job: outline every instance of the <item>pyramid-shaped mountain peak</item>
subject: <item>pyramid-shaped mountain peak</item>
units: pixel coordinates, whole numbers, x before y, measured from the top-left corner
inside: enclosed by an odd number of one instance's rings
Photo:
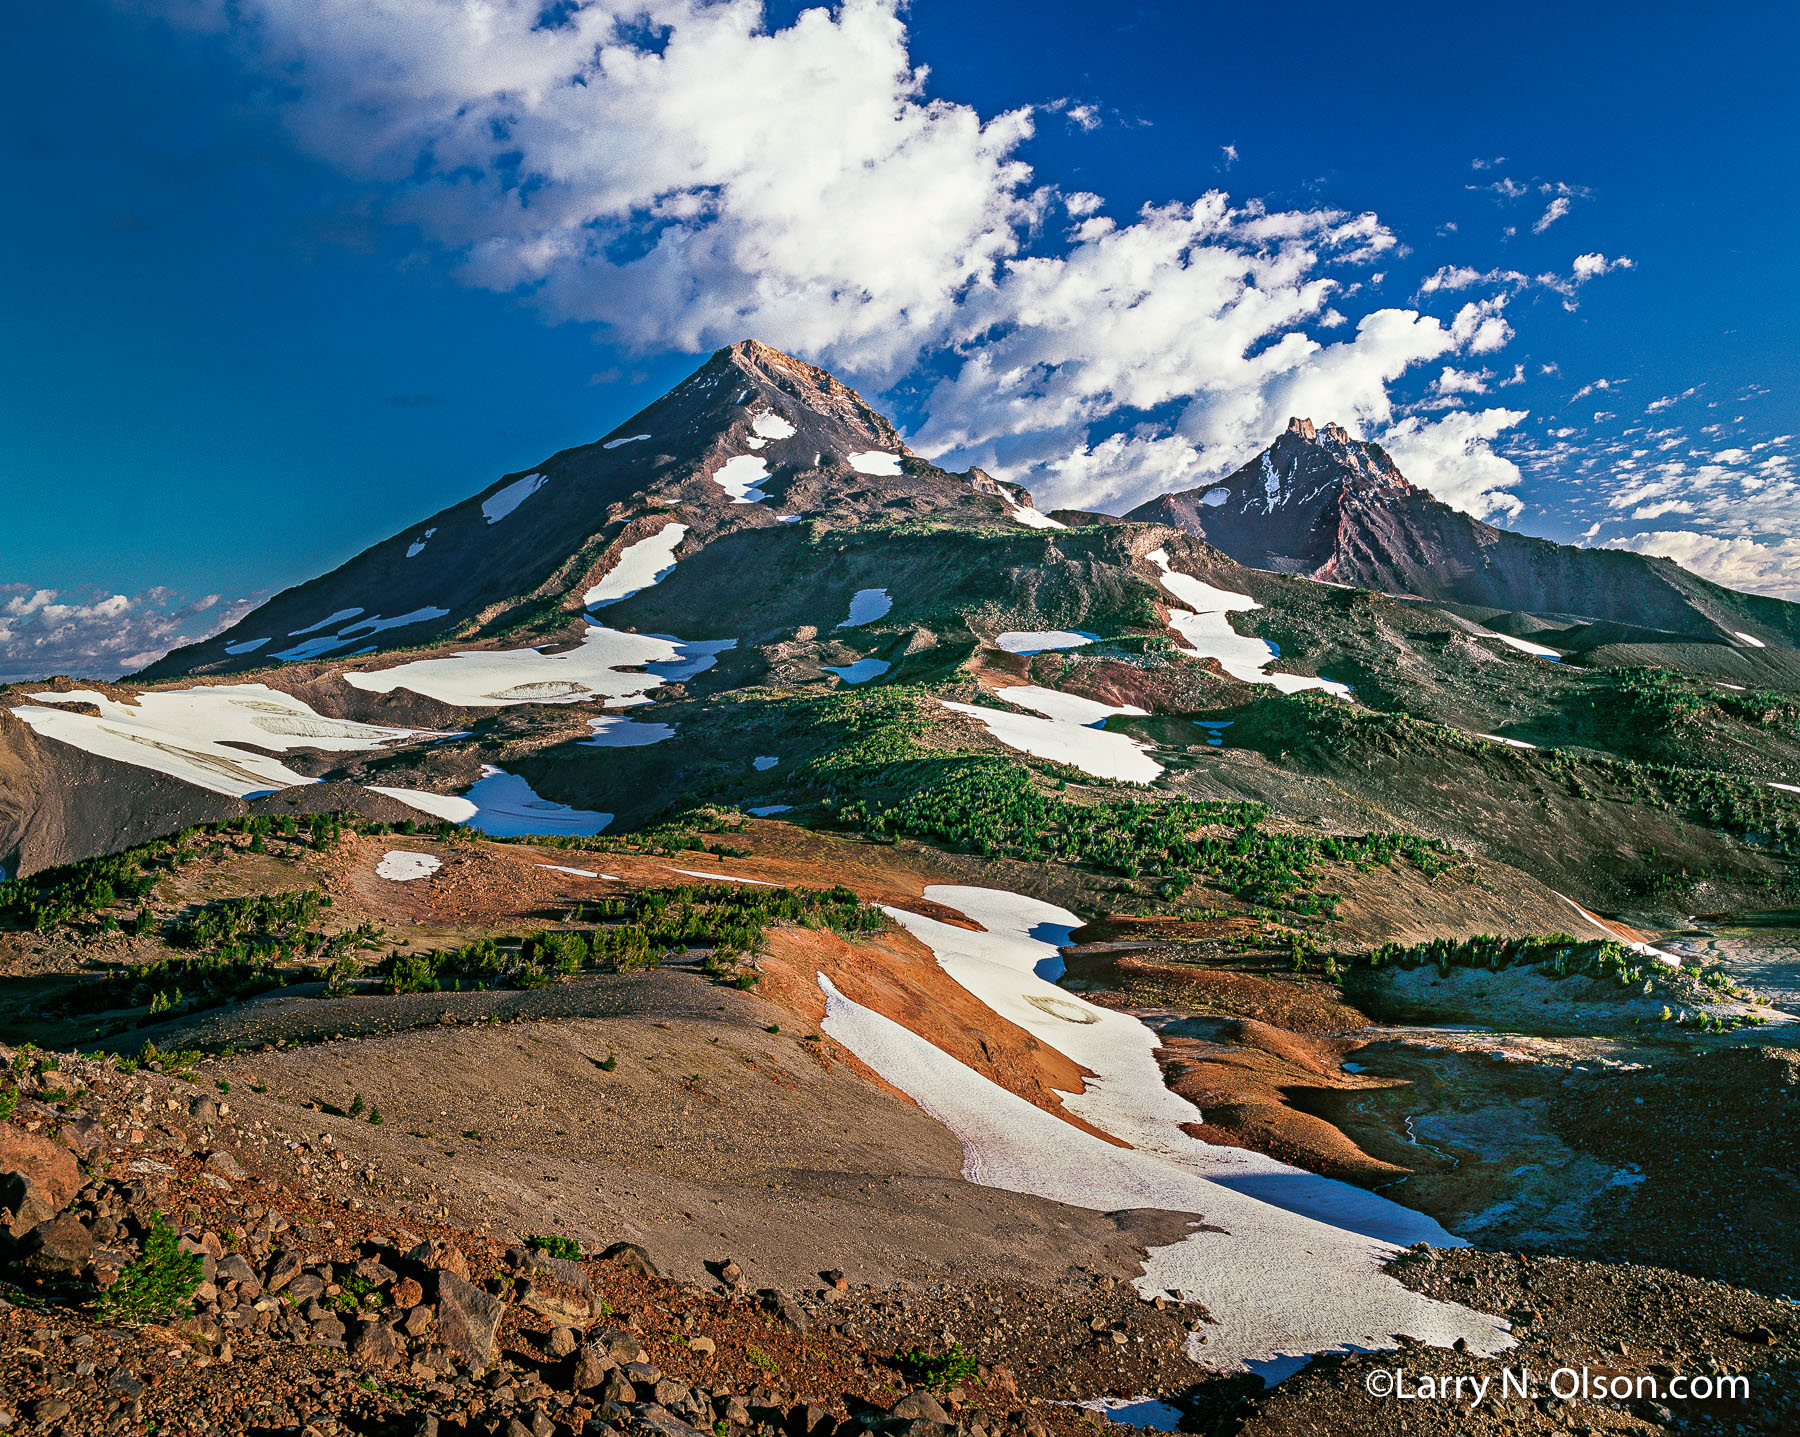
[[[583,602],[627,546],[655,535],[686,552],[739,531],[772,530],[812,517],[836,526],[905,516],[980,523],[1021,515],[1045,524],[1018,487],[946,473],[914,456],[891,421],[828,371],[748,338],[718,350],[673,389],[594,442],[556,453],[376,544],[329,574],[285,591],[219,636],[174,652],[143,672],[145,677],[238,671],[283,662],[342,659],[383,649],[524,633],[548,638],[580,618]]]

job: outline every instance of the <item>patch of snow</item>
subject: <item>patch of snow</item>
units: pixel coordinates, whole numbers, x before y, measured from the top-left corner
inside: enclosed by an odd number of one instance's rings
[[[478,812],[477,805],[463,797],[402,788],[370,785],[371,790],[444,820],[460,824],[465,823]]]
[[[243,641],[225,646],[225,653],[235,656],[256,651],[270,641],[268,636],[251,640]]]
[[[547,481],[547,476],[540,473],[534,473],[517,480],[497,491],[482,503],[481,508],[488,524],[492,525],[501,521],[513,512],[529,497],[540,489]]]
[[[1514,748],[1526,750],[1534,750],[1539,746],[1526,741],[1494,734],[1478,733],[1476,737],[1499,743]]]
[[[1098,641],[1099,636],[1085,631],[1060,631],[1008,631],[1000,633],[994,640],[996,647],[1015,655],[1032,655],[1040,652],[1071,649]]]
[[[779,515],[776,520],[780,523],[787,524],[796,523],[800,521],[801,516],[795,515]]]
[[[377,616],[350,624],[333,634],[317,636],[272,656],[278,659],[292,661],[312,659],[378,632],[448,616],[448,609],[427,606],[387,620]]]
[[[847,618],[838,624],[838,628],[857,627],[868,624],[885,616],[891,611],[893,602],[886,588],[868,588],[857,591],[852,597]]]
[[[1079,1408],[1096,1413],[1112,1422],[1140,1428],[1169,1432],[1176,1432],[1184,1415],[1181,1410],[1162,1401],[1148,1397],[1129,1399],[1105,1397],[1092,1399],[1073,1404]]]
[[[484,764],[481,779],[467,791],[466,798],[478,808],[475,816],[463,821],[470,827],[498,838],[547,835],[592,836],[602,832],[612,820],[613,814],[580,810],[540,797],[524,778]]]
[[[602,879],[610,881],[618,881],[615,877],[594,871],[554,864],[538,863],[537,867],[569,875]]]
[[[1033,685],[1016,685],[994,690],[994,695],[1007,702],[1057,720],[1087,727],[1099,727],[1111,716],[1148,716],[1148,711],[1133,705],[1111,705],[1077,695]]]
[[[773,804],[748,808],[744,811],[753,816],[764,818],[791,810],[793,805],[779,804]]]
[[[436,526],[425,530],[421,536],[410,544],[405,553],[405,557],[409,559],[414,558],[423,552],[429,540],[434,536],[437,531]]]
[[[649,440],[652,436],[648,434],[638,434],[614,439],[605,442],[602,447],[607,450],[612,450],[627,444]]]
[[[524,703],[558,703],[635,698],[665,682],[683,681],[716,664],[716,654],[736,647],[736,639],[687,642],[654,635],[631,634],[591,624],[580,645],[563,653],[545,653],[539,648],[467,651],[447,657],[417,660],[386,669],[346,672],[344,681],[364,691],[386,693],[401,688],[461,707],[507,706]]]
[[[1267,513],[1271,513],[1282,495],[1281,481],[1273,466],[1270,456],[1266,451],[1262,457],[1261,467],[1264,479],[1264,488]]]
[[[758,771],[767,771],[777,766],[780,761],[778,756],[755,756],[753,760],[753,768]]]
[[[726,461],[711,477],[731,498],[734,505],[760,502],[768,496],[756,486],[768,479],[767,460],[751,456],[737,456]]]
[[[752,450],[759,450],[765,446],[768,441],[766,439],[752,435],[753,436],[747,436],[745,442]]]
[[[1800,785],[1789,784],[1780,782],[1770,781],[1768,785],[1774,789],[1794,793],[1800,793]]]
[[[1481,631],[1475,636],[1479,638],[1492,638],[1523,653],[1560,662],[1563,656],[1560,652],[1545,646],[1510,635],[1491,631]]]
[[[284,752],[305,748],[333,752],[361,751],[416,737],[433,737],[432,731],[365,724],[321,715],[301,700],[259,683],[140,693],[130,702],[108,698],[94,690],[32,694],[35,703],[13,707],[12,712],[39,734],[101,756],[162,773],[216,793],[245,797],[319,781],[292,771],[275,758],[234,745]],[[98,716],[69,712],[56,705],[80,702],[98,707]]]
[[[298,637],[319,631],[328,627],[335,629],[341,622],[351,619],[365,612],[362,607],[353,607],[337,611],[312,625],[302,629],[289,632],[288,637]]]
[[[618,748],[654,745],[673,737],[676,731],[674,726],[659,722],[637,722],[613,715],[605,715],[587,721],[593,736],[580,742],[579,746]]]
[[[1250,596],[1222,590],[1193,577],[1172,570],[1166,550],[1158,548],[1145,557],[1162,572],[1161,583],[1166,590],[1194,608],[1192,612],[1170,608],[1169,623],[1190,645],[1181,651],[1193,657],[1215,659],[1227,674],[1243,682],[1274,685],[1283,694],[1315,689],[1349,698],[1352,690],[1346,685],[1325,678],[1266,672],[1266,666],[1278,657],[1273,647],[1262,640],[1238,634],[1229,621],[1230,613],[1252,611],[1263,607]]]
[[[792,437],[797,431],[794,425],[785,418],[772,412],[765,412],[755,416],[752,423],[754,433],[766,439],[783,439]]]
[[[1231,492],[1228,488],[1220,487],[1215,487],[1203,495],[1200,502],[1204,505],[1210,507],[1220,507],[1229,500]]]
[[[1041,513],[1034,508],[1023,506],[1011,506],[1008,511],[1009,517],[1016,522],[1035,529],[1062,530],[1068,528],[1065,524]]]
[[[627,546],[601,581],[584,593],[584,603],[590,610],[619,602],[661,582],[676,566],[674,551],[689,530],[687,525],[670,521],[656,534]]]
[[[847,666],[824,666],[824,671],[837,675],[845,682],[853,685],[867,682],[882,675],[891,668],[891,664],[886,661],[871,657],[861,659]]]
[[[1652,957],[1665,965],[1679,969],[1681,965],[1679,958],[1662,950],[1640,941],[1629,939],[1609,924],[1565,895],[1557,893],[1559,897],[1592,926],[1625,948],[1643,956]]]
[[[1733,631],[1736,637],[1748,645],[1757,648],[1766,648],[1765,642],[1754,636],[1741,631]]]
[[[710,880],[759,886],[780,886],[771,882],[736,875],[704,871],[690,870],[679,868],[671,868],[667,870],[682,875]]]
[[[894,477],[902,473],[900,456],[884,451],[860,451],[847,456],[847,461],[854,470],[868,475]]]
[[[392,850],[387,852],[377,865],[375,870],[378,877],[398,882],[412,881],[429,877],[441,868],[441,859],[429,854],[398,850]]]
[[[990,1007],[1091,1070],[1084,1092],[1064,1099],[1070,1111],[1133,1146],[1116,1147],[1011,1093],[901,1025],[845,997],[825,974],[818,977],[828,1007],[822,1029],[954,1132],[964,1147],[964,1176],[971,1181],[1101,1211],[1146,1207],[1203,1215],[1206,1226],[1174,1244],[1150,1249],[1136,1289],[1146,1298],[1167,1292],[1206,1306],[1213,1322],[1189,1341],[1192,1360],[1226,1371],[1322,1351],[1393,1348],[1400,1333],[1444,1347],[1461,1337],[1477,1352],[1491,1354],[1510,1344],[1503,1321],[1412,1293],[1380,1269],[1407,1242],[1464,1246],[1433,1221],[1370,1193],[1293,1169],[1250,1151],[1209,1145],[1182,1132],[1179,1123],[1200,1121],[1199,1111],[1164,1087],[1154,1054],[1158,1038],[1133,1017],[1089,1004],[1048,981],[1062,967],[1056,946],[1080,920],[1060,909],[1012,893],[933,887],[926,896],[959,907],[988,930],[978,934],[891,908],[886,911],[933,948],[946,972]]]
[[[1026,697],[1013,697],[1022,691],[1016,688],[997,691],[999,697],[1029,707],[1045,707],[1045,701],[1032,702],[1030,695],[1048,695],[1054,702],[1055,716],[1035,717],[978,706],[942,701],[946,708],[974,717],[1002,744],[1050,761],[1067,764],[1096,777],[1148,785],[1163,772],[1163,766],[1150,757],[1144,745],[1128,736],[1085,726],[1098,718],[1102,721],[1112,713],[1125,711],[1049,690],[1031,689]]]

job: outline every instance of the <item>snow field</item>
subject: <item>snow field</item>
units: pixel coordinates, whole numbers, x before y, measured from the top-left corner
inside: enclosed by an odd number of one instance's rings
[[[734,504],[747,504],[763,501],[768,496],[757,486],[768,479],[767,460],[744,454],[728,460],[710,476],[730,497]]]
[[[675,567],[674,551],[688,531],[688,526],[671,521],[656,534],[627,546],[607,574],[584,593],[584,603],[590,610],[619,602],[661,582]]]
[[[770,412],[756,414],[752,422],[752,431],[765,440],[790,438],[797,432],[795,426],[781,415]]]
[[[1493,734],[1479,733],[1474,736],[1511,747],[1524,750],[1535,750],[1538,746],[1527,741]]]
[[[1491,631],[1481,631],[1476,637],[1494,639],[1520,652],[1533,656],[1560,661],[1563,656],[1560,652],[1546,646],[1513,636]]]
[[[1067,529],[1066,525],[1031,508],[1020,506],[1010,506],[1008,510],[1009,517],[1016,522],[1035,529],[1056,530]]]
[[[780,761],[778,756],[755,756],[753,760],[753,768],[757,771],[767,771],[777,766]]]
[[[649,440],[652,436],[648,434],[638,434],[614,439],[605,442],[602,447],[607,450],[615,449],[627,444]]]
[[[1131,737],[1093,727],[1115,714],[1144,716],[1145,711],[1133,706],[1114,706],[1036,686],[1022,685],[993,691],[1004,701],[1035,711],[1040,717],[940,700],[945,708],[977,718],[992,736],[1002,744],[1047,760],[1069,764],[1095,777],[1147,784],[1163,773],[1163,766],[1150,757],[1146,746]]]
[[[392,618],[374,617],[353,622],[331,634],[313,637],[296,646],[274,654],[274,658],[287,661],[297,661],[315,658],[379,632],[447,616],[449,610],[432,606],[426,606]]]
[[[419,538],[411,542],[405,552],[405,557],[409,559],[415,558],[424,551],[429,541],[438,530],[433,527],[425,530]]]
[[[780,813],[791,811],[792,806],[784,804],[773,804],[748,808],[744,811],[752,816],[764,818]]]
[[[857,472],[874,476],[898,477],[902,472],[900,457],[890,452],[870,450],[853,453],[847,456],[847,462]]]
[[[681,682],[715,665],[717,654],[735,647],[736,640],[686,642],[660,636],[631,634],[593,624],[577,648],[552,655],[537,649],[469,651],[443,658],[418,660],[383,670],[346,672],[344,679],[363,691],[387,693],[402,688],[460,707],[504,706],[522,703],[561,703],[595,699],[615,700],[639,696],[665,682]]]
[[[1735,636],[1749,646],[1757,648],[1765,648],[1766,644],[1757,637],[1741,631],[1733,631]]]
[[[886,661],[873,657],[860,659],[847,666],[824,666],[824,671],[838,676],[845,682],[853,685],[867,682],[887,672],[892,665]]]
[[[1006,652],[1018,655],[1032,655],[1042,652],[1072,649],[1098,641],[1099,636],[1085,631],[1008,631],[1000,633],[994,640],[995,646]]]
[[[891,611],[893,602],[886,588],[866,588],[855,592],[851,600],[847,617],[835,627],[841,628],[859,627],[884,617]]]
[[[293,771],[274,758],[231,745],[245,744],[282,753],[302,748],[336,752],[363,751],[419,736],[434,737],[431,731],[365,724],[321,716],[300,699],[258,683],[141,693],[128,703],[88,690],[30,695],[37,702],[12,708],[12,712],[39,734],[99,756],[162,773],[213,792],[241,798],[318,781]],[[68,711],[59,704],[90,703],[99,709],[98,717]]]
[[[270,641],[268,636],[251,640],[243,641],[225,646],[225,652],[230,655],[237,656],[258,650]]]
[[[465,823],[479,811],[476,805],[465,798],[397,787],[370,785],[370,789],[440,819],[459,824]]]
[[[463,823],[495,837],[522,837],[542,835],[593,836],[603,831],[611,821],[613,814],[580,810],[540,797],[524,778],[484,764],[483,777],[468,790],[465,798],[476,806],[477,812]]]
[[[1182,651],[1193,657],[1216,659],[1227,674],[1243,682],[1274,685],[1283,694],[1316,689],[1349,698],[1350,686],[1323,678],[1266,672],[1267,665],[1279,657],[1273,647],[1262,640],[1238,634],[1229,622],[1230,613],[1252,611],[1263,607],[1249,596],[1218,589],[1198,579],[1172,570],[1166,550],[1159,548],[1144,556],[1161,571],[1161,584],[1166,590],[1194,608],[1192,612],[1170,608],[1169,622],[1190,646]]]
[[[647,746],[664,741],[674,736],[676,730],[674,726],[658,722],[637,722],[613,714],[587,720],[593,737],[580,741],[580,746],[619,748]]]
[[[1192,1173],[1158,1155],[1114,1146],[1029,1103],[967,1067],[908,1029],[846,998],[825,974],[820,974],[827,1010],[822,1029],[956,1134],[964,1149],[963,1175],[972,1182],[1104,1212],[1145,1206],[1192,1213],[1217,1231],[1196,1231],[1178,1243],[1149,1250],[1144,1274],[1134,1284],[1145,1297],[1167,1292],[1205,1304],[1215,1322],[1190,1340],[1190,1356],[1217,1370],[1236,1370],[1330,1350],[1392,1348],[1401,1332],[1443,1346],[1462,1336],[1476,1352],[1491,1353],[1508,1344],[1501,1322],[1413,1294],[1378,1270],[1395,1246],[1294,1215]]]
[[[681,868],[671,868],[667,870],[681,875],[715,881],[760,886],[780,886],[771,882],[730,874],[705,871],[689,870]]]
[[[516,510],[523,502],[542,487],[547,481],[547,476],[540,473],[533,473],[505,486],[484,500],[481,506],[482,512],[490,526],[503,520]]]
[[[441,868],[441,860],[433,855],[391,849],[378,863],[375,871],[378,877],[398,882],[412,881],[429,877]]]

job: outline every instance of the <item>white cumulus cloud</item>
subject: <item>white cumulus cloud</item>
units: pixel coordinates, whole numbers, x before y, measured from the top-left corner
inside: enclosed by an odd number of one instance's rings
[[[133,596],[99,593],[70,599],[53,589],[14,584],[0,586],[0,684],[62,675],[110,680],[145,666],[178,645],[211,636],[234,623],[255,604],[250,598],[224,602],[216,594],[188,603],[168,589],[154,588]]]

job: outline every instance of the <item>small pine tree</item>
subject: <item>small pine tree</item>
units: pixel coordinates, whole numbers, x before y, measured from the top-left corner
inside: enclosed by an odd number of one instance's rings
[[[204,1275],[201,1255],[180,1250],[176,1231],[159,1210],[153,1214],[140,1256],[125,1266],[112,1286],[101,1294],[94,1307],[99,1321],[120,1324],[146,1323],[175,1314],[189,1304]]]

